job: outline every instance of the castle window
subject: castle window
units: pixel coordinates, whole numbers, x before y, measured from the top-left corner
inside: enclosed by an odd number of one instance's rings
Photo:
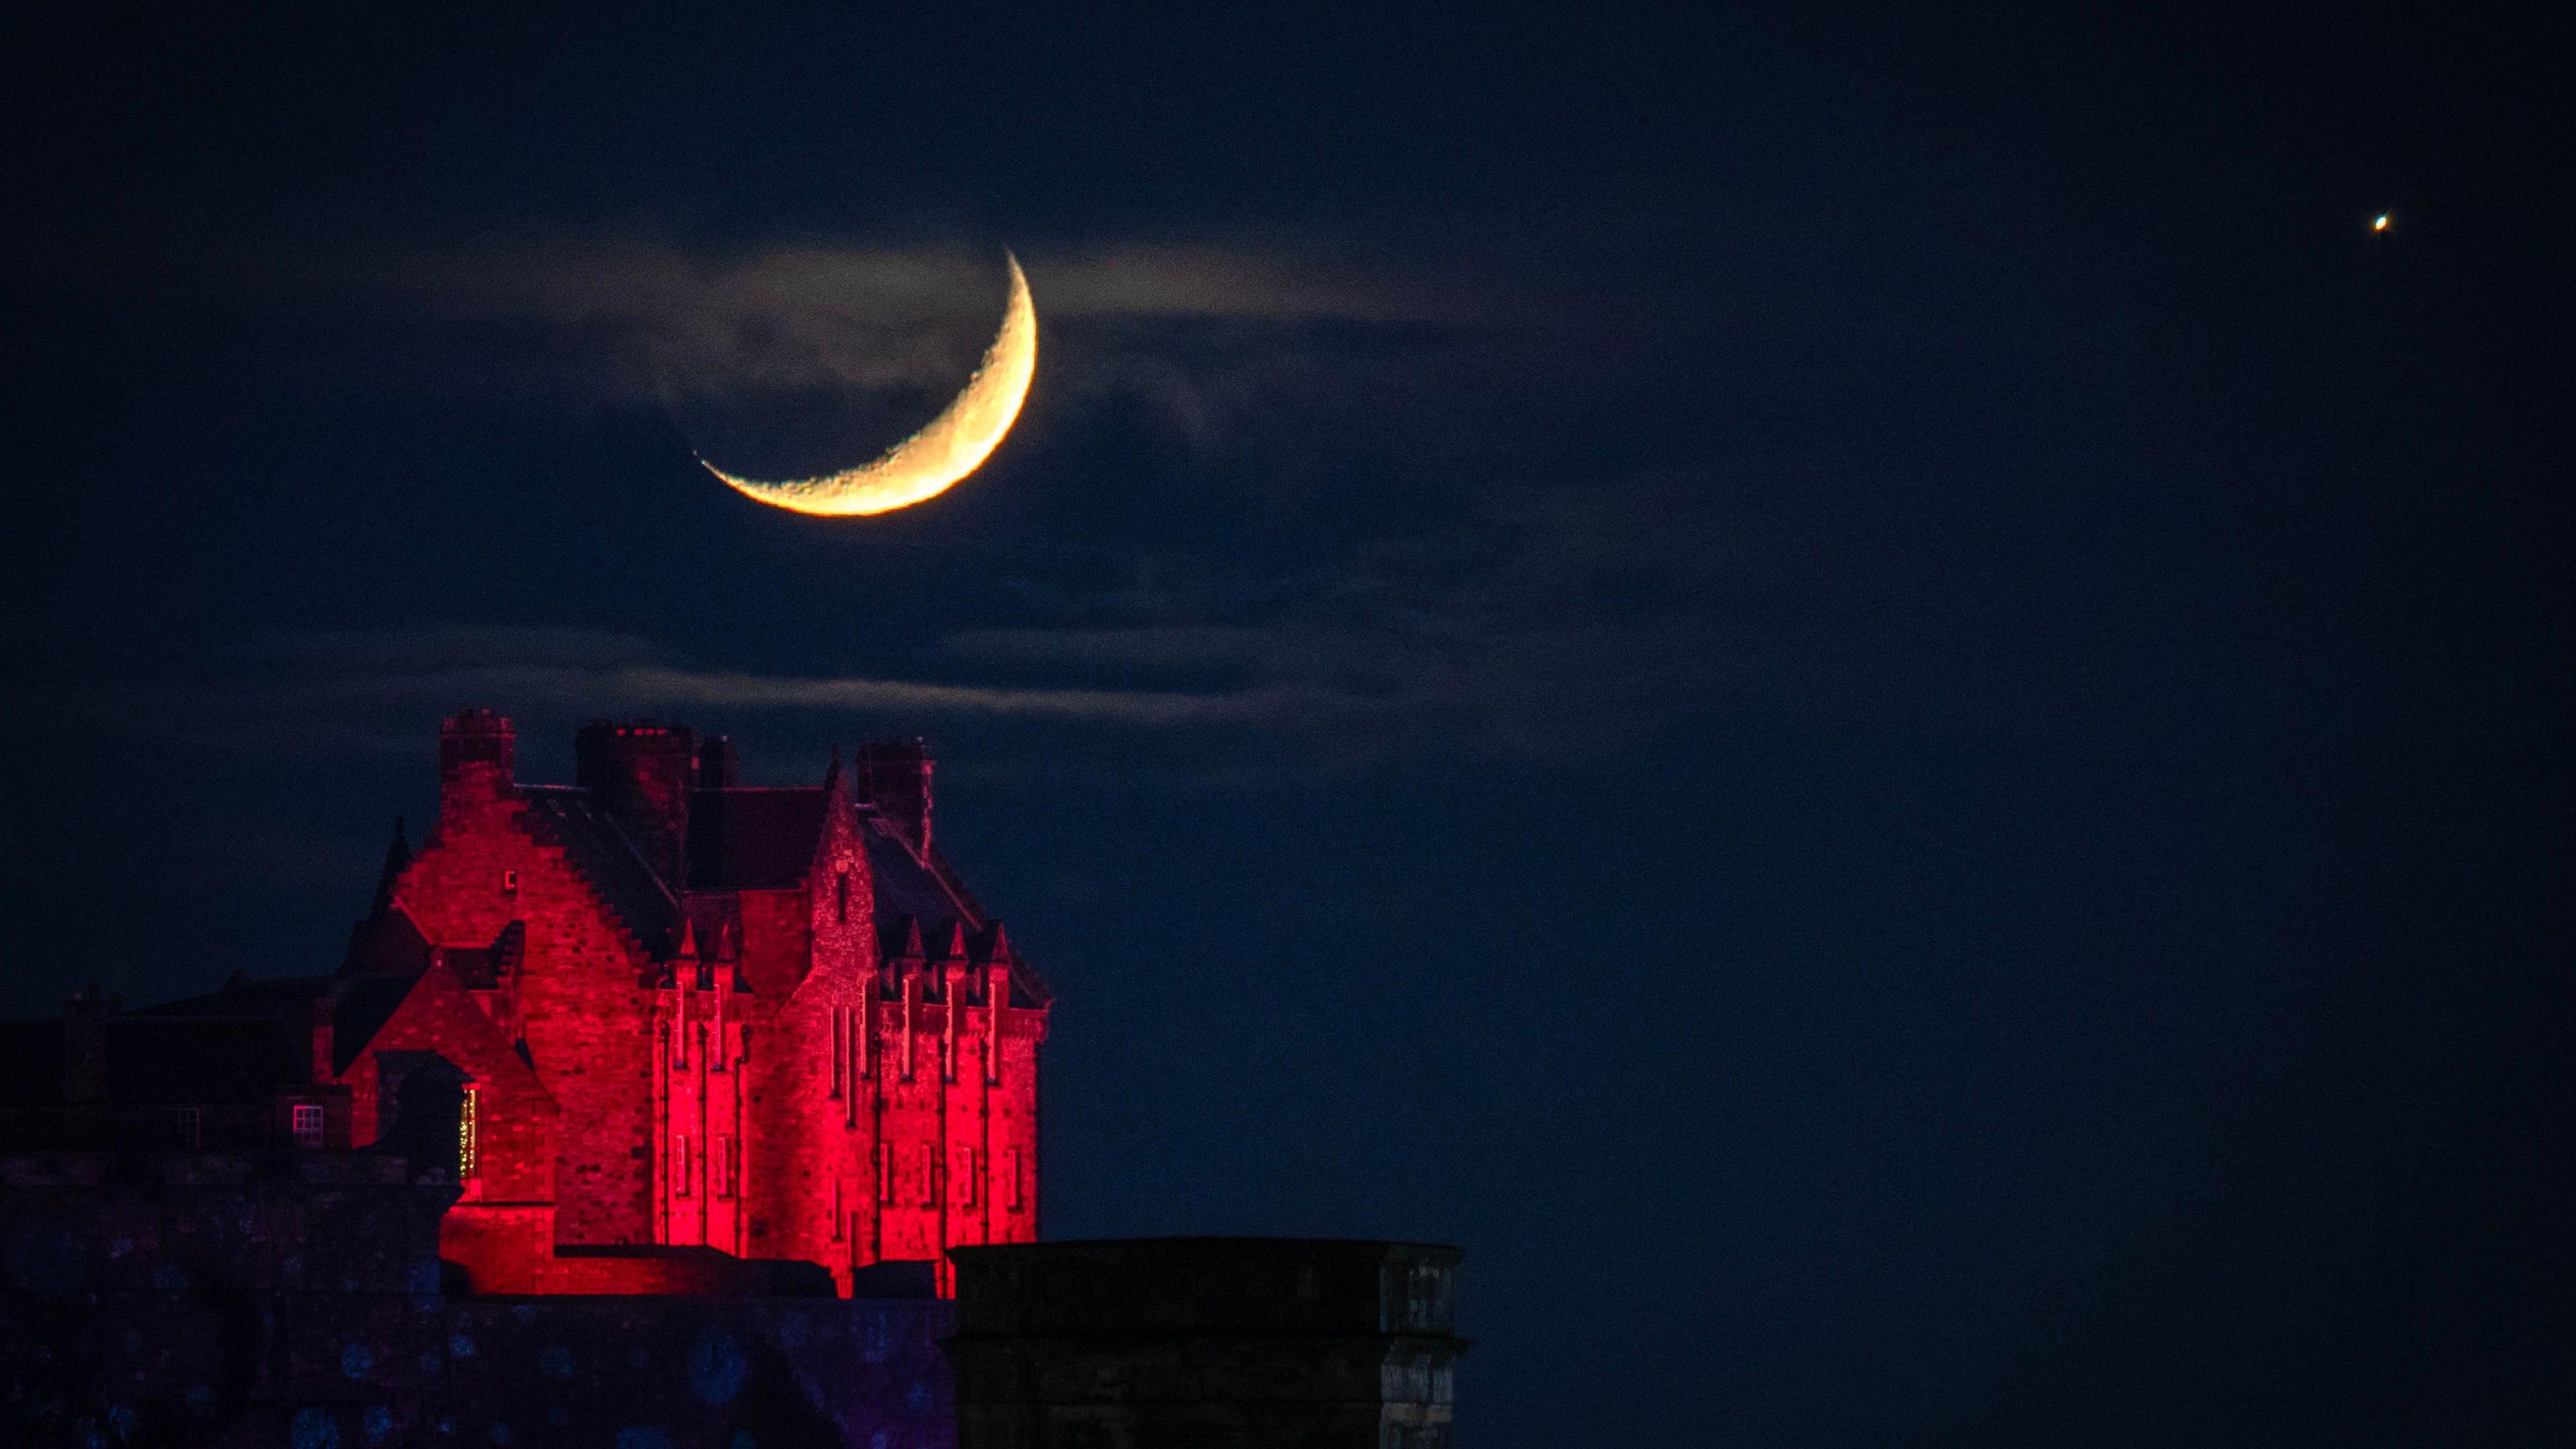
[[[714,1189],[716,1197],[727,1198],[732,1197],[735,1172],[735,1139],[728,1134],[718,1140],[718,1164]]]
[[[897,1164],[896,1152],[892,1145],[880,1142],[876,1150],[876,1172],[878,1192],[878,1202],[882,1205],[891,1205],[895,1199],[895,1180]]]
[[[325,1125],[325,1109],[320,1105],[298,1103],[291,1107],[291,1127],[293,1137],[298,1146],[306,1148],[320,1148],[324,1145]]]
[[[938,1149],[925,1147],[922,1157],[920,1179],[920,1204],[925,1207],[937,1206],[938,1200],[940,1154]]]
[[[1005,1180],[1006,1208],[1013,1212],[1023,1211],[1024,1193],[1022,1178],[1022,1152],[1018,1147],[1007,1148],[1005,1155]]]
[[[839,922],[846,924],[848,917],[849,873],[844,869],[836,873],[836,917]]]
[[[459,1178],[471,1178],[479,1175],[479,1089],[470,1086],[464,1089],[458,1121]],[[317,1138],[319,1129],[319,1108],[315,1108]],[[299,1136],[301,1131],[301,1114],[305,1109],[299,1108]]]
[[[690,1138],[685,1134],[676,1134],[671,1164],[674,1197],[686,1197],[690,1195]]]
[[[519,872],[514,869],[503,870],[502,877],[502,892],[505,896],[514,897],[517,892],[519,884]]]
[[[957,1201],[961,1208],[974,1209],[978,1202],[978,1151],[971,1147],[963,1150],[957,1185]]]
[[[837,1242],[845,1241],[845,1225],[846,1218],[843,1207],[843,1184],[836,1178],[833,1184],[832,1241]]]
[[[832,1040],[829,1096],[834,1100],[842,1097],[844,1089],[845,1037],[845,1012],[835,1007],[831,1015]]]

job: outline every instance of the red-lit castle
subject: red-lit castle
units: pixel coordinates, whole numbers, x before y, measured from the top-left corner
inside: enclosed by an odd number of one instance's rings
[[[443,1219],[440,1249],[480,1293],[689,1291],[712,1254],[824,1264],[846,1294],[854,1271],[884,1260],[940,1260],[950,1246],[1034,1240],[1037,1222],[1037,1068],[1051,994],[932,846],[931,760],[919,743],[867,746],[813,788],[739,787],[730,742],[673,726],[595,724],[578,732],[575,786],[519,784],[509,720],[468,710],[441,727],[438,822],[415,854],[397,837],[371,915],[357,927],[348,959],[312,1011],[315,1064],[346,1092],[350,1146],[401,1120],[401,1093],[461,1095],[459,1200]]]

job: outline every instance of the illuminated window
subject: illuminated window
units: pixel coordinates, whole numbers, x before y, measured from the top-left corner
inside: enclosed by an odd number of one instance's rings
[[[312,1104],[295,1104],[291,1111],[291,1126],[294,1139],[299,1146],[307,1148],[319,1148],[324,1144],[325,1112],[323,1106]]]
[[[479,1175],[479,1090],[468,1086],[464,1091],[458,1120],[459,1178],[470,1178]],[[319,1108],[314,1108],[317,1118],[317,1141]],[[299,1124],[303,1109],[299,1108]]]

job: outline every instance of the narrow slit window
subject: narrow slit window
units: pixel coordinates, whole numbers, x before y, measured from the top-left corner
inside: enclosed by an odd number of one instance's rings
[[[459,1178],[473,1178],[479,1174],[479,1090],[473,1087],[466,1087],[461,1101],[458,1123]]]
[[[502,892],[505,897],[515,897],[519,887],[519,872],[513,868],[502,871]]]
[[[877,1146],[875,1165],[878,1191],[878,1202],[882,1205],[890,1205],[894,1202],[896,1157],[895,1149],[889,1144],[881,1143]]]
[[[685,1134],[679,1134],[675,1136],[672,1160],[673,1184],[673,1193],[677,1198],[690,1196],[690,1138]]]
[[[1022,1211],[1024,1206],[1024,1192],[1022,1180],[1022,1152],[1018,1147],[1006,1149],[1005,1160],[1005,1185],[1007,1210],[1015,1212]]]

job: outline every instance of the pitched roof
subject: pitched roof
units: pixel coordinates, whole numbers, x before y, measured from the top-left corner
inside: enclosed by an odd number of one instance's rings
[[[825,791],[818,787],[701,789],[692,794],[687,855],[687,889],[709,892],[795,888],[804,882],[820,835]],[[983,928],[983,913],[957,884],[936,855],[927,866],[873,805],[858,806],[879,919],[906,915],[930,923],[962,918],[972,931]]]
[[[345,1073],[410,994],[420,975],[370,976],[348,980],[333,1013],[333,1072]]]
[[[529,808],[526,817],[540,838],[563,849],[572,864],[649,956],[659,960],[675,947],[680,914],[678,903],[612,818],[594,802],[591,792],[574,787],[522,786],[519,793]]]
[[[686,886],[692,891],[791,889],[801,884],[812,860],[822,821],[823,791],[817,787],[700,789],[692,793],[686,849]]]

